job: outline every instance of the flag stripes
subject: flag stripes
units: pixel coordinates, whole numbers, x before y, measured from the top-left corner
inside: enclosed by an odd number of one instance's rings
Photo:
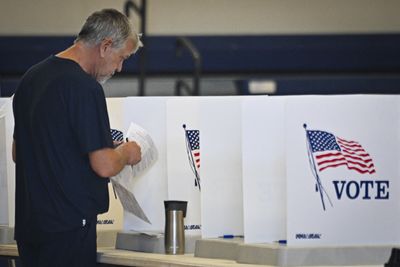
[[[369,154],[362,146],[362,145],[355,141],[349,141],[339,137],[337,137],[330,133],[323,131],[307,130],[307,134],[309,138],[311,149],[316,161],[319,171],[322,171],[328,168],[332,168],[341,166],[345,166],[350,170],[356,171],[362,174],[367,173],[372,174],[376,172],[372,159]]]
[[[183,126],[185,133],[186,147],[189,163],[192,170],[195,176],[195,187],[198,187],[199,190],[201,190],[200,181],[200,131],[198,130],[187,130],[185,124],[183,124]]]

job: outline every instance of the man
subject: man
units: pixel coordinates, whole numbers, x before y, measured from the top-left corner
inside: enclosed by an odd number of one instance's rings
[[[137,34],[133,31],[127,18],[117,10],[105,9],[89,16],[73,45],[55,56],[51,56],[33,67],[24,75],[16,91],[13,102],[13,108],[15,121],[13,151],[13,158],[16,163],[16,203],[15,236],[21,261],[25,267],[36,266],[40,267],[85,266],[96,266],[96,220],[97,214],[108,211],[108,177],[116,175],[124,166],[138,163],[141,158],[140,147],[134,142],[126,142],[114,148],[110,133],[110,129],[104,93],[101,85],[115,73],[121,71],[123,61],[133,54],[141,44]]]

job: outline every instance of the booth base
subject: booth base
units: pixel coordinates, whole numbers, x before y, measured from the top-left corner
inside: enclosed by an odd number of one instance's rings
[[[165,254],[164,240],[164,236],[162,233],[158,233],[122,231],[117,233],[116,245],[115,248],[120,249],[133,251],[154,253],[158,253]],[[195,248],[195,241],[202,237],[195,235],[185,235],[185,253],[193,253]]]
[[[289,247],[284,245],[274,244],[257,244],[249,245],[250,244],[240,246],[237,263],[265,264],[279,266],[296,266],[300,265],[307,266],[338,266],[361,265],[382,265],[388,261],[391,254],[392,246],[359,246],[337,247]]]
[[[117,235],[118,230],[101,230],[97,229],[97,247],[115,247]]]
[[[14,244],[16,243],[14,239],[14,228],[8,227],[9,226],[0,225],[0,244]]]
[[[114,247],[116,242],[117,231],[113,230],[98,230],[97,233],[97,246],[100,247]],[[16,244],[16,242],[14,239],[14,228],[0,225],[0,244]]]
[[[194,256],[204,258],[223,259],[234,260],[236,261],[238,256],[239,250],[239,245],[243,243],[243,238],[234,238],[232,239],[200,239],[196,241]]]
[[[253,264],[268,265],[285,267],[298,266],[341,266],[364,265],[382,265],[388,261],[390,257],[393,246],[358,246],[336,247],[296,247],[277,244],[244,244],[242,240],[238,239],[227,240],[215,239],[203,239],[196,242],[195,257],[236,260],[238,263]]]

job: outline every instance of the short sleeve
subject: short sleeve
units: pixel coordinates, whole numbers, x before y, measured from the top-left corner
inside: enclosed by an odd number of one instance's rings
[[[76,136],[82,153],[86,154],[93,151],[105,148],[112,148],[113,144],[110,132],[109,118],[108,115],[104,92],[100,85],[77,89],[72,92],[72,95],[69,99],[69,106],[71,125]]]

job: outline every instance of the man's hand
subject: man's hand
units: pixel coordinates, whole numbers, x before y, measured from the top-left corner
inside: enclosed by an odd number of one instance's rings
[[[127,159],[127,164],[132,165],[134,165],[140,162],[141,158],[141,149],[139,145],[135,142],[133,141],[129,141],[118,146],[116,149],[118,151]]]

